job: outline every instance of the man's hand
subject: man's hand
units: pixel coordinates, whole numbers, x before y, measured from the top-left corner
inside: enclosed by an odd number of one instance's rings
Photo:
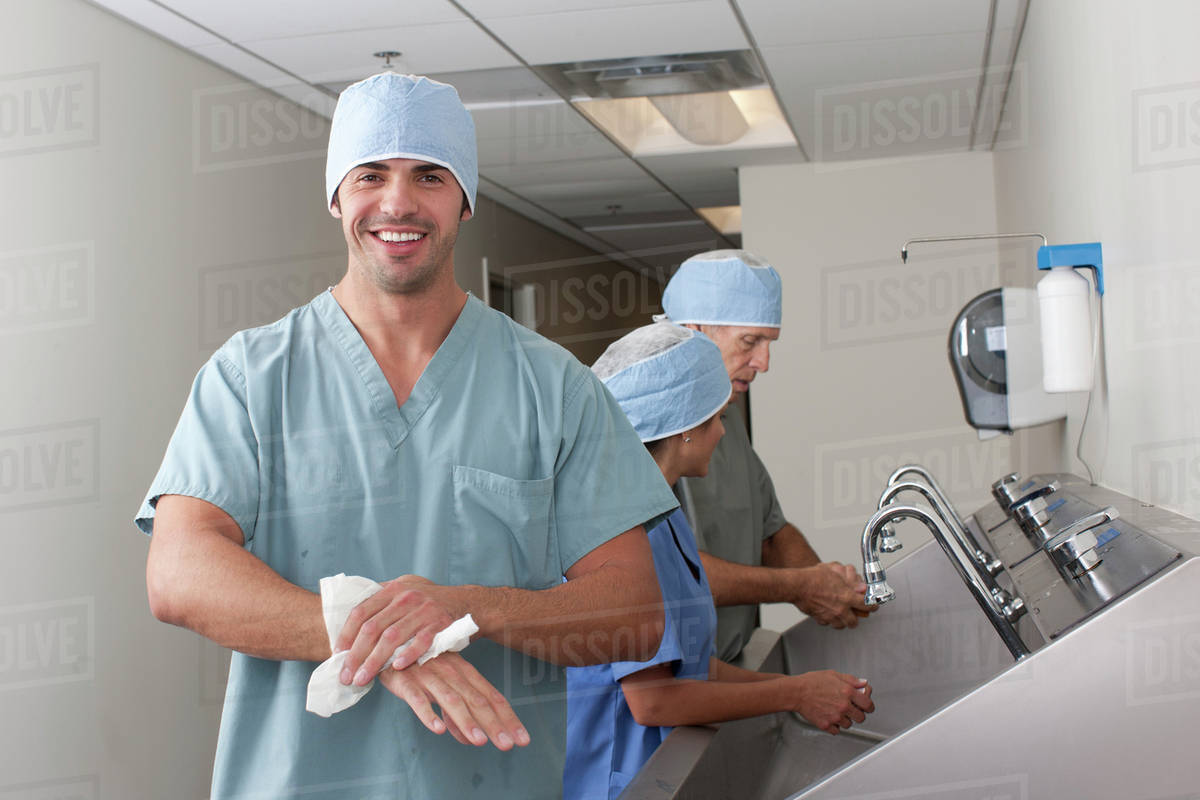
[[[386,669],[379,675],[380,683],[396,696],[406,702],[425,726],[432,732],[439,735],[447,731],[460,743],[477,746],[486,745],[489,739],[501,752],[529,744],[530,736],[503,695],[482,676],[473,666],[457,653],[445,653],[421,665],[414,664],[404,670]],[[433,703],[443,712],[440,719],[433,710]]]
[[[829,670],[824,670],[788,677],[789,682],[797,693],[793,708],[817,728],[834,735],[842,728],[848,728],[855,722],[863,723],[866,714],[874,711],[875,707],[871,697],[872,690],[866,680]]]
[[[397,648],[408,643],[391,665],[394,669],[403,670],[416,661],[430,646],[436,633],[447,627],[459,616],[449,605],[447,589],[418,576],[406,575],[384,583],[383,589],[365,600],[352,610],[335,644],[335,652],[350,650],[340,677],[343,684],[367,685],[386,665]]]
[[[864,601],[866,585],[851,566],[833,562],[825,562],[815,566],[798,569],[793,601],[799,610],[813,618],[821,625],[830,625],[836,629],[856,627],[859,617],[865,617],[878,606],[867,606]]]

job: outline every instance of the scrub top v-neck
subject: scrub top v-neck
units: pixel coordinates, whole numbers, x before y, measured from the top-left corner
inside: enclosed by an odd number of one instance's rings
[[[472,303],[469,296],[451,330],[421,374],[404,403],[398,406],[392,389],[379,365],[357,329],[329,291],[315,299],[312,305],[359,375],[381,423],[394,446],[400,446],[411,430],[420,420],[438,394],[441,385],[470,343],[482,318],[485,306],[478,302]]]
[[[554,586],[574,561],[622,531],[659,518],[677,503],[616,403],[593,375],[563,350],[471,297],[401,407],[361,336],[329,291],[274,324],[236,334],[200,369],[164,460],[138,515],[138,526],[151,533],[155,502],[164,493],[201,498],[224,509],[241,527],[247,549],[291,583],[316,592],[321,577],[342,572],[384,581],[403,574],[418,574],[438,583],[496,585],[535,589]],[[562,765],[565,731],[562,670],[486,641],[476,641],[463,654],[508,698],[533,737],[532,745],[510,753],[470,748],[427,732],[404,704],[378,685],[355,707],[325,720],[304,711],[304,690],[313,665],[233,655],[214,773],[213,798],[327,786],[378,788],[398,796],[558,796],[557,772],[547,786],[546,770]]]

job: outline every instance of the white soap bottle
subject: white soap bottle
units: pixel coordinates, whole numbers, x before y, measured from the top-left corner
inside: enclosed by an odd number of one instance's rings
[[[1049,393],[1089,391],[1093,383],[1092,329],[1090,311],[1090,297],[1091,287],[1087,279],[1069,266],[1055,266],[1037,283],[1041,323],[1044,390]]]

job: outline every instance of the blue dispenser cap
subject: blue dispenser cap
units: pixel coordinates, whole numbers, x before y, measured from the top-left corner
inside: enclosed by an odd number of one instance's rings
[[[1037,255],[1037,269],[1048,270],[1054,267],[1091,268],[1095,275],[1098,294],[1103,296],[1104,290],[1102,263],[1102,250],[1100,242],[1054,245],[1046,245],[1039,248]]]

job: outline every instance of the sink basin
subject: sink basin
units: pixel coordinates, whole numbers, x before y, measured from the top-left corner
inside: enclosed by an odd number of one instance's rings
[[[762,671],[792,674],[830,668],[869,679],[877,709],[864,723],[834,737],[812,727],[797,714],[781,713],[727,723],[713,728],[680,728],[673,732],[622,795],[622,800],[658,800],[692,798],[783,798],[825,776],[1012,666],[1012,657],[936,543],[928,542],[887,569],[897,597],[850,630],[837,630],[805,619],[781,635],[759,629],[743,653],[739,665]],[[1040,641],[1031,627],[1020,631]]]
[[[1145,568],[1138,581],[1100,605],[1084,603],[1086,578],[1059,577],[1052,564],[1039,583],[1028,569],[1039,554],[1015,564],[1005,560],[1004,589],[1018,588],[1028,610],[1015,627],[1029,654],[1016,661],[935,542],[920,547],[886,570],[896,597],[852,630],[837,631],[806,619],[782,634],[756,630],[738,665],[763,671],[793,673],[830,668],[869,679],[877,709],[864,723],[834,737],[814,729],[793,713],[779,713],[712,727],[676,728],[621,796],[624,800],[736,799],[741,800],[860,800],[1021,798],[1191,798],[1200,782],[1200,763],[1194,758],[1195,720],[1200,717],[1200,615],[1193,607],[1200,575],[1200,524],[1103,488],[1072,485],[1075,496],[1120,506],[1122,518],[1178,548],[1177,558]],[[1115,541],[1135,556],[1142,534],[1129,528]],[[1113,575],[1122,567],[1116,545],[1104,551]]]

